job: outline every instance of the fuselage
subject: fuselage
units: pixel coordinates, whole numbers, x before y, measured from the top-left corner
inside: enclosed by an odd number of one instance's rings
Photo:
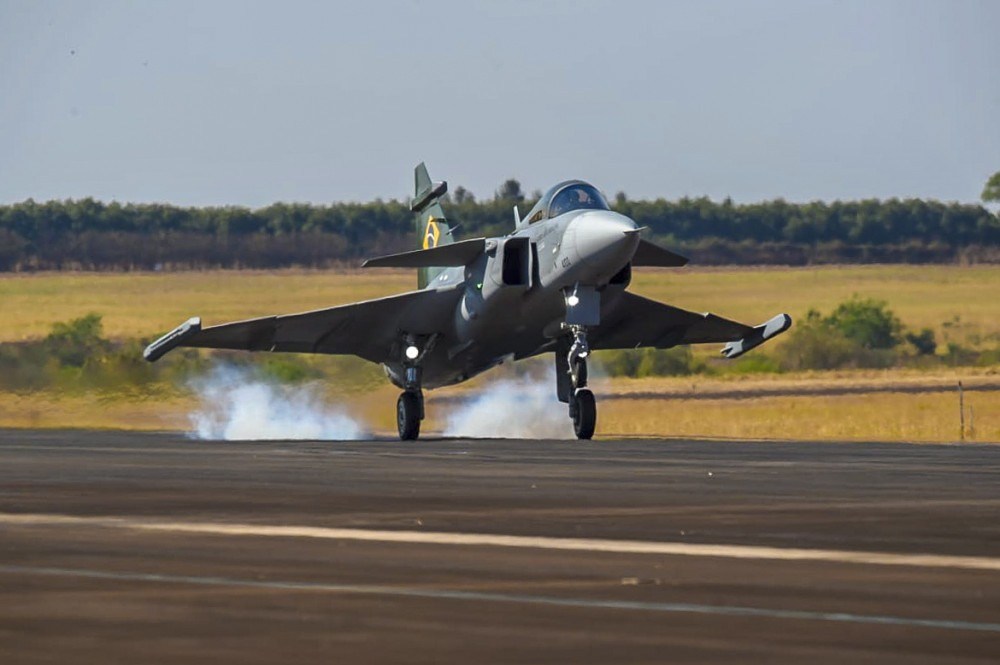
[[[548,212],[544,206],[556,206],[560,193],[575,186],[597,192],[584,183],[573,181],[555,186],[509,236],[487,239],[487,251],[469,266],[444,269],[425,288],[458,290],[456,309],[446,331],[423,360],[423,387],[430,388],[461,382],[508,360],[524,359],[552,349],[566,319],[568,294],[578,287],[592,287],[600,293],[601,307],[610,306],[628,284],[630,273],[629,264],[639,242],[637,226],[630,218],[609,210],[601,198],[596,206]],[[403,369],[400,365],[387,364],[388,376],[397,383]]]

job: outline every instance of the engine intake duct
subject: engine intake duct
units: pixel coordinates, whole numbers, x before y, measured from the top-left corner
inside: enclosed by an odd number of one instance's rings
[[[526,286],[530,284],[531,268],[531,261],[530,242],[528,238],[509,238],[504,242],[502,250],[502,260],[501,283],[506,286]]]

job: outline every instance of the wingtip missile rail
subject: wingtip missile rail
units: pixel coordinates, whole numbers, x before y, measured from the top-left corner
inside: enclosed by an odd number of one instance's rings
[[[173,349],[182,344],[196,334],[201,331],[201,319],[198,317],[193,317],[188,320],[173,330],[159,338],[148,346],[143,352],[143,358],[149,362],[154,362]]]
[[[752,332],[739,340],[727,343],[720,353],[728,359],[734,359],[789,329],[792,323],[791,317],[784,313],[776,316],[765,323],[754,328]]]

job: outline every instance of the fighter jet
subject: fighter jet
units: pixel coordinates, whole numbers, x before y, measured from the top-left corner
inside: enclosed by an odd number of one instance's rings
[[[414,214],[419,249],[367,260],[363,267],[417,268],[419,289],[398,295],[314,311],[202,327],[200,318],[194,317],[148,346],[143,355],[151,363],[176,347],[355,355],[383,366],[387,378],[401,390],[396,409],[399,439],[417,440],[425,413],[423,391],[465,381],[502,363],[552,353],[556,371],[556,396],[567,406],[577,438],[591,439],[597,422],[595,397],[588,387],[587,361],[593,349],[667,348],[682,344],[723,343],[722,356],[734,359],[790,328],[789,315],[780,314],[756,328],[708,313],[691,312],[641,297],[627,290],[635,267],[683,267],[689,260],[640,237],[642,231],[630,217],[612,211],[600,191],[583,180],[566,180],[549,189],[523,218],[514,206],[514,229],[507,236],[457,240],[443,204],[448,183],[432,182],[423,162],[415,168],[415,194],[409,205]]]

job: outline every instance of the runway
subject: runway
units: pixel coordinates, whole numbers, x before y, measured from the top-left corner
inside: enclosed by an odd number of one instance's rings
[[[1000,447],[772,442],[431,440],[416,442],[201,442],[170,434],[0,430],[0,662],[292,662],[801,662],[996,662],[1000,640]]]

